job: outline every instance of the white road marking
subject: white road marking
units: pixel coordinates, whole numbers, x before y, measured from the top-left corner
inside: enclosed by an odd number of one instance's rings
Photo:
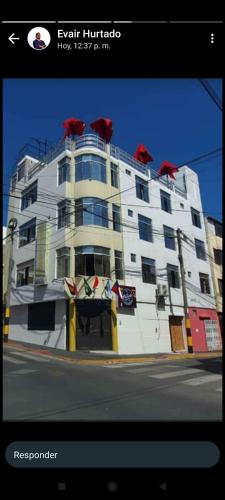
[[[127,362],[129,363],[121,363],[108,365],[103,365],[103,367],[108,368],[120,368],[136,366],[140,366],[147,365],[151,366],[154,362],[146,362],[140,363],[142,362],[136,363],[131,363]]]
[[[207,375],[200,377],[195,378],[184,381],[182,383],[186,385],[192,386],[196,386],[211,382],[214,382],[222,379],[222,375],[212,374],[211,375]]]
[[[9,376],[14,375],[25,375],[30,373],[37,372],[37,370],[27,369],[19,369],[21,370],[16,370],[12,371],[8,374]]]
[[[148,372],[150,368],[152,368],[152,366],[147,366],[149,367],[140,368],[136,368],[132,370],[130,369],[131,370],[126,370],[126,372],[134,374],[144,373]],[[177,365],[164,365],[163,368],[170,369],[178,368],[177,367]],[[153,366],[154,369],[156,367],[154,366]]]
[[[204,372],[204,370],[197,369],[193,368],[194,369],[190,368],[189,369],[185,369],[177,371],[171,372],[161,373],[149,375],[149,377],[154,378],[161,379],[165,379],[175,377],[177,377],[190,374]]]
[[[15,352],[9,352],[12,354],[18,356],[20,356],[29,360],[33,360],[41,362],[47,362],[50,360],[46,360],[48,359],[42,357],[42,355],[34,355],[26,353],[22,353],[17,351]]]
[[[17,359],[13,358],[7,355],[3,354],[3,360],[13,363],[18,364],[24,364],[27,362]]]

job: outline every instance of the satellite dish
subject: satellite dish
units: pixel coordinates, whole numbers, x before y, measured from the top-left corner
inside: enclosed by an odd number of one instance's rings
[[[12,218],[9,220],[8,227],[10,229],[15,230],[17,226],[18,222],[16,218]]]

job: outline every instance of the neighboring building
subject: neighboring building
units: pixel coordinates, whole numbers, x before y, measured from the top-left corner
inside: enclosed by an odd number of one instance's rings
[[[12,176],[10,206],[9,218],[17,217],[19,231],[14,238],[11,298],[11,321],[9,338],[68,350],[71,339],[71,325],[75,317],[75,342],[71,349],[111,350],[126,354],[180,351],[187,349],[182,292],[175,230],[180,227],[190,240],[183,241],[183,254],[187,280],[187,289],[191,320],[194,352],[211,349],[211,344],[207,344],[207,321],[213,321],[216,330],[219,326],[211,277],[210,264],[206,254],[206,237],[197,174],[186,166],[180,168],[175,182],[161,177],[118,147],[106,143],[93,134],[87,134],[74,141],[67,139],[49,156],[40,161],[28,156],[23,157],[18,164],[16,173]],[[117,279],[121,286],[132,287],[126,289],[128,307],[120,307],[116,295],[104,291],[109,279],[113,285]],[[64,277],[74,277],[80,295],[70,306],[64,291]],[[99,285],[94,295],[88,297],[84,277],[92,288],[96,275],[99,279]],[[136,294],[136,307],[128,293]]]
[[[214,290],[216,301],[216,307],[221,327],[221,334],[222,332],[222,320],[223,302],[222,295],[223,273],[223,267],[222,263],[223,259],[223,250],[222,227],[222,223],[214,218],[210,216],[205,218],[205,223],[207,240],[209,259],[211,267],[212,278]]]
[[[4,278],[5,269],[6,271],[6,240],[5,240],[7,232],[7,227],[3,226],[2,229],[2,239],[3,251],[2,268],[2,275]],[[2,290],[3,296],[3,310],[5,306],[5,294],[4,285]]]

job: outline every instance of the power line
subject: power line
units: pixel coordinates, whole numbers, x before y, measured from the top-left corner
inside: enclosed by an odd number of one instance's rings
[[[218,95],[217,95],[212,87],[206,79],[198,78],[198,79],[200,83],[206,91],[213,101],[217,106],[220,110],[221,111],[223,111],[222,102]]]

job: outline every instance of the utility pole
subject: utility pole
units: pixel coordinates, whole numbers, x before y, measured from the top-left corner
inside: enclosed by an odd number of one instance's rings
[[[13,246],[14,232],[17,226],[17,219],[13,218],[9,220],[8,227],[10,230],[10,234],[9,236],[11,240],[10,243],[9,257],[8,276],[8,280],[6,296],[5,311],[4,317],[3,336],[3,343],[8,342],[9,327],[10,315],[10,300],[11,282],[12,262],[13,250]]]
[[[189,315],[188,308],[188,303],[186,286],[185,279],[185,273],[183,260],[182,245],[182,232],[180,228],[178,228],[176,232],[177,233],[178,251],[178,257],[180,265],[181,281],[182,285],[183,299],[184,305],[185,325],[187,340],[188,351],[189,353],[193,353],[193,347],[191,331]]]

